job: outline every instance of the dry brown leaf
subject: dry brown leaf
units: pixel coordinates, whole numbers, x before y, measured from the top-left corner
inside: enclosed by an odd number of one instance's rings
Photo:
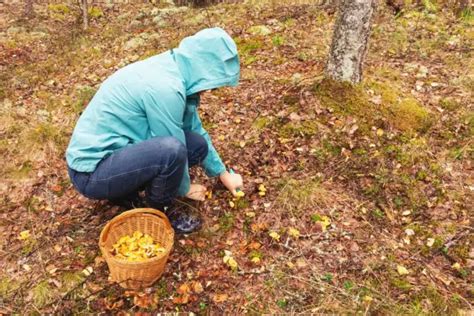
[[[157,304],[158,301],[157,300],[156,296],[152,294],[141,293],[135,296],[134,297],[134,304],[139,307],[146,308],[152,307],[152,306]]]
[[[261,246],[262,245],[258,242],[251,242],[248,246],[249,249],[256,250],[260,248]]]
[[[228,295],[224,293],[221,294],[215,294],[212,299],[213,299],[214,304],[215,303],[221,303],[227,300],[228,299]]]
[[[190,296],[189,294],[185,294],[181,296],[177,296],[173,298],[173,303],[176,304],[183,304],[183,305],[188,303],[189,301]]]
[[[179,294],[187,294],[191,292],[191,288],[189,284],[187,283],[182,284],[178,289],[177,292]]]
[[[201,282],[195,281],[192,284],[193,291],[198,294],[203,292],[203,290],[204,290],[202,285]]]

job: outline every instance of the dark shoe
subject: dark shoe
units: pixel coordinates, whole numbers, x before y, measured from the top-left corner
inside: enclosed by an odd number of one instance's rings
[[[176,233],[183,234],[188,234],[199,230],[202,226],[202,220],[200,215],[195,211],[191,209],[187,208],[180,206],[182,207],[166,209],[165,212],[170,222]]]
[[[115,200],[110,200],[110,202],[114,205],[118,206],[125,209],[125,210],[129,210],[137,208],[143,208],[147,206],[145,202],[139,195],[136,196],[132,198],[119,199]]]

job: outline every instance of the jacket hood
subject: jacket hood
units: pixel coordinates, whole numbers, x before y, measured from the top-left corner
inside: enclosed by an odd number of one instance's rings
[[[201,91],[227,86],[237,86],[240,75],[240,64],[236,44],[229,35],[223,29],[215,27],[202,30],[192,36],[187,37],[180,42],[179,47],[171,51],[185,80],[186,94],[188,96]]]

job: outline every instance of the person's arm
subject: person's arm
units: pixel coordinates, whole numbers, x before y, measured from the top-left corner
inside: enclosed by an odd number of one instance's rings
[[[220,180],[224,185],[233,195],[237,195],[237,189],[243,189],[243,182],[242,177],[238,174],[232,174],[228,172],[219,155],[213,145],[210,137],[206,130],[203,127],[197,111],[197,107],[200,101],[198,95],[192,95],[194,96],[188,97],[184,117],[184,122],[183,129],[187,131],[192,131],[199,134],[204,137],[208,145],[208,154],[204,160],[202,165],[207,175],[211,177],[219,176]]]
[[[184,107],[185,107],[183,98],[178,93],[166,95],[167,94],[161,92],[159,96],[152,90],[146,90],[143,95],[142,98],[144,110],[150,128],[150,132],[153,137],[158,136],[172,136],[176,138],[186,146],[186,141],[180,118],[183,118]],[[186,161],[183,177],[178,192],[178,196],[186,196],[190,189],[190,179],[188,169],[188,164]]]
[[[206,173],[210,177],[215,177],[221,174],[226,171],[225,166],[216,150],[213,145],[210,137],[206,130],[203,128],[202,123],[197,112],[197,107],[199,103],[199,96],[194,95],[188,98],[184,115],[183,124],[183,130],[187,131],[191,131],[196,133],[200,135],[206,140],[208,147],[208,154],[204,160],[203,159],[202,165]]]

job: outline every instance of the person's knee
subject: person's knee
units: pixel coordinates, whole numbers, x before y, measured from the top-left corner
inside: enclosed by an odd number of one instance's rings
[[[204,160],[208,153],[209,149],[208,144],[205,138],[202,136],[196,133],[190,132],[188,132],[186,136],[187,140],[188,151],[193,152],[191,153],[198,156],[200,161]]]
[[[176,163],[180,164],[185,162],[187,157],[187,152],[186,147],[181,141],[174,137],[162,137],[160,140],[158,145],[156,149],[159,154],[166,154],[169,158],[171,160]]]
[[[198,152],[202,160],[207,156],[209,149],[208,144],[204,137],[200,136],[202,135],[197,135],[196,144],[196,152]]]

